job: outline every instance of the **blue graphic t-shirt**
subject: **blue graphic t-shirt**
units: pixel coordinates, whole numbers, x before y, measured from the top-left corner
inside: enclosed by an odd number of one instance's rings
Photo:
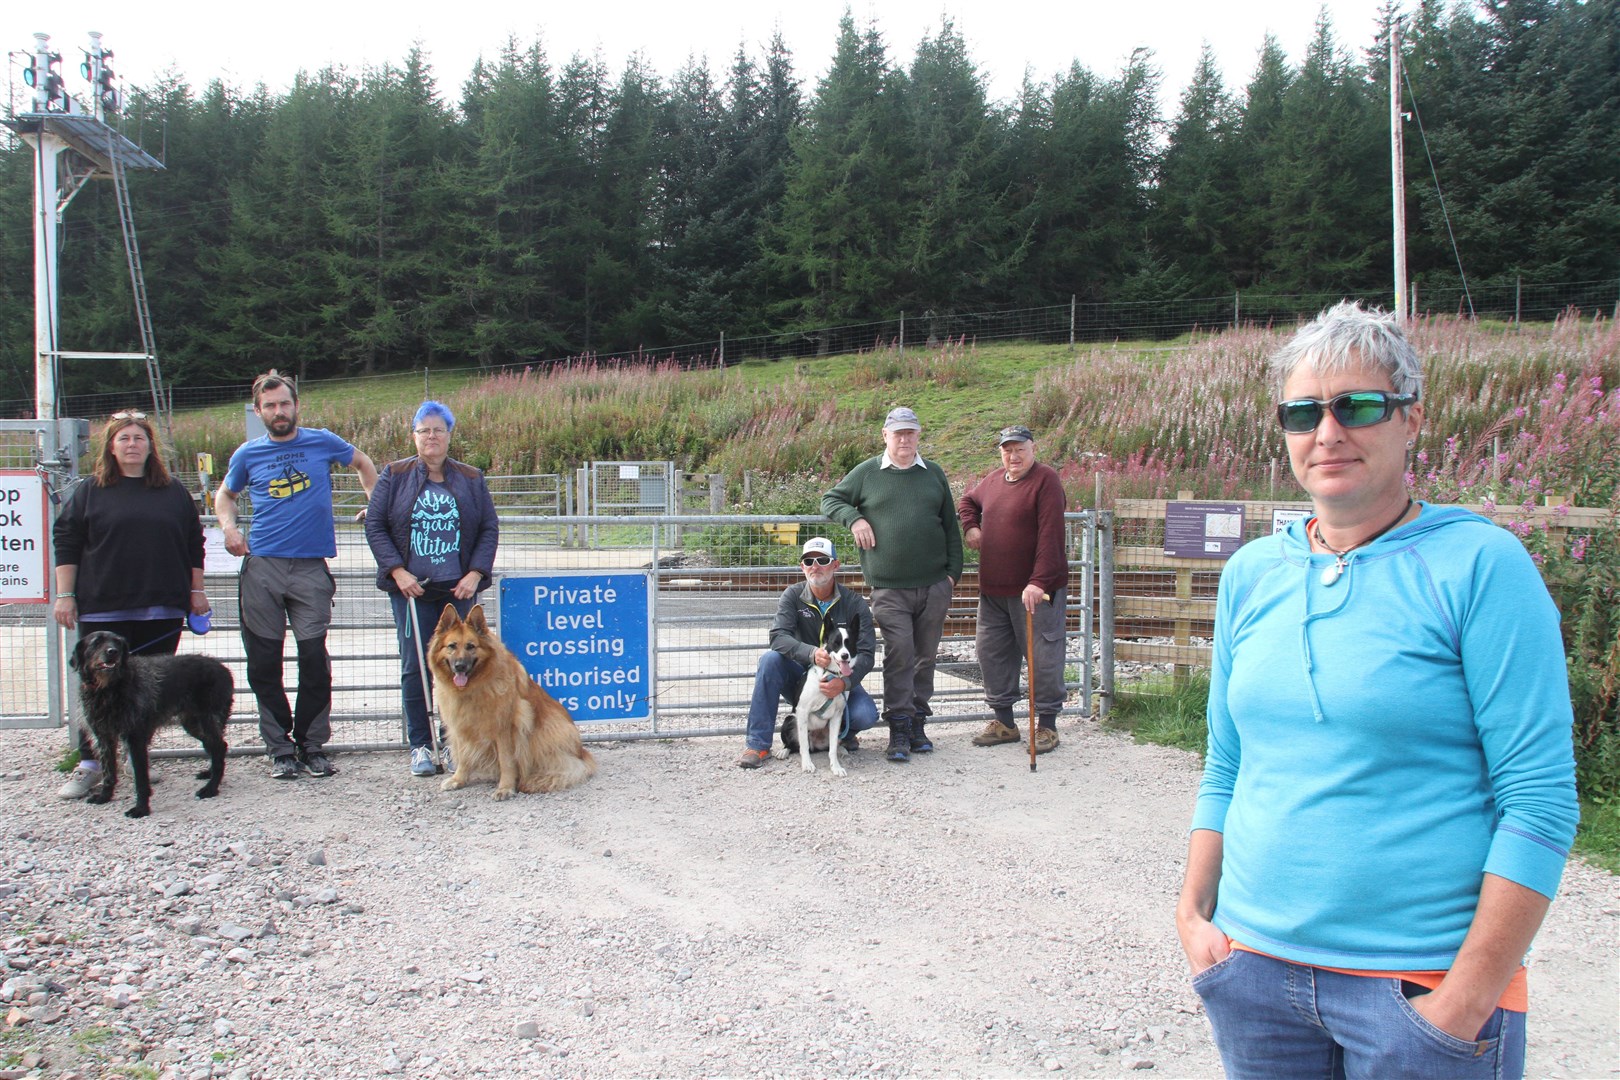
[[[429,480],[412,508],[410,522],[410,551],[406,568],[416,579],[423,581],[454,582],[462,576],[460,561],[460,522],[459,507],[453,495],[444,484]]]
[[[357,450],[347,441],[325,429],[299,427],[291,439],[277,442],[264,435],[244,443],[232,454],[224,482],[228,490],[238,493],[247,490],[253,515],[249,545],[251,554],[263,557],[300,558],[332,558],[336,553],[331,482],[331,465],[350,466]]]

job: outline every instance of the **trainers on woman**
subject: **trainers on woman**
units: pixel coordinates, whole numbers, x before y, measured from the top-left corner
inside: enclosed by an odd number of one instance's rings
[[[455,770],[455,764],[450,745],[448,742],[442,742],[440,752],[440,763],[445,774],[454,774]]]
[[[86,763],[81,763],[70,773],[68,778],[59,788],[57,794],[60,799],[73,800],[85,798],[93,787],[100,781],[100,768]]]
[[[410,762],[411,773],[416,776],[430,776],[435,775],[436,769],[431,750],[427,747],[416,747],[411,749]]]

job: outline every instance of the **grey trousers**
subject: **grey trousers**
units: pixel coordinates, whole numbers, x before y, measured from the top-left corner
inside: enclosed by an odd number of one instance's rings
[[[1019,670],[1027,656],[1025,611],[1020,597],[990,597],[980,595],[976,636],[976,648],[984,679],[986,703],[993,709],[1010,707],[1019,700]],[[1065,698],[1065,590],[1059,588],[1051,601],[1039,604],[1033,616],[1035,636],[1035,669],[1033,680],[1037,715],[1056,714],[1061,711]]]
[[[335,595],[335,583],[324,559],[260,557],[249,554],[243,561],[239,582],[242,634],[247,655],[247,676],[259,708],[261,738],[270,757],[290,755],[297,750],[318,750],[330,739],[331,665],[325,642]],[[283,644],[287,625],[291,624],[297,649],[299,685],[296,709],[289,704],[283,682]]]
[[[871,590],[870,608],[883,640],[883,714],[885,719],[931,715],[929,704],[934,688],[935,659],[953,587],[947,577],[931,586],[922,588]]]

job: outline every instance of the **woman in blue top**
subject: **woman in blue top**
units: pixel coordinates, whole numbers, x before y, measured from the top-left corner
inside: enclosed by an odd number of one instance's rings
[[[1521,1076],[1525,1049],[1523,959],[1557,887],[1577,820],[1568,684],[1556,610],[1528,554],[1512,534],[1467,511],[1415,502],[1407,491],[1407,458],[1423,422],[1420,362],[1394,318],[1344,302],[1299,331],[1270,361],[1292,470],[1313,503],[1314,517],[1242,547],[1223,571],[1218,594],[1206,764],[1197,802],[1176,925],[1230,1077]]]
[[[447,456],[456,419],[446,406],[430,399],[419,406],[412,424],[417,455],[394,462],[381,469],[366,512],[366,537],[379,566],[377,585],[390,596],[401,655],[401,687],[413,775],[430,776],[436,772],[419,657],[448,602],[465,618],[479,593],[490,585],[498,539],[498,524],[494,505],[482,472]],[[410,606],[415,606],[416,626],[412,625]]]

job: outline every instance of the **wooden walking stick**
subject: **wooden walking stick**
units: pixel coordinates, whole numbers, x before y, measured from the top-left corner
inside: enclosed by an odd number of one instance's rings
[[[1026,607],[1026,647],[1027,681],[1029,693],[1029,745],[1030,769],[1032,773],[1037,771],[1036,752],[1036,739],[1037,719],[1035,689],[1035,659],[1033,613]],[[1043,601],[1049,602],[1051,598],[1049,594],[1043,593]]]

